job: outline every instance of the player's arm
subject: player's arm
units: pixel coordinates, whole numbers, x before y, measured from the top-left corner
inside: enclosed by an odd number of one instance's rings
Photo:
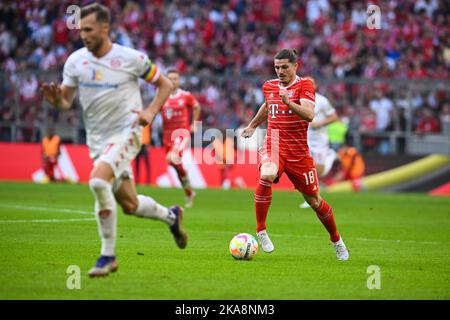
[[[285,89],[280,89],[279,95],[285,105],[297,115],[304,120],[310,122],[313,120],[314,116],[314,108],[315,106],[313,102],[305,99],[300,99],[300,104],[298,104],[290,100],[288,96],[288,91]]]
[[[318,129],[334,122],[338,120],[338,117],[336,113],[333,113],[333,114],[327,117],[322,121],[320,121],[314,122],[316,121],[311,122],[310,126],[315,129]]]
[[[191,127],[191,132],[196,132],[196,122],[200,120],[201,110],[201,106],[197,101],[193,106],[192,122]]]
[[[267,120],[268,114],[268,110],[266,102],[264,102],[260,107],[257,113],[241,134],[242,137],[247,138],[251,137],[258,126]]]
[[[139,124],[143,126],[150,125],[153,121],[158,112],[159,112],[172,91],[173,86],[170,80],[161,73],[156,81],[152,82],[157,88],[156,94],[154,98],[147,108],[143,110],[132,110],[138,115],[138,119],[135,121],[134,125]]]
[[[75,97],[76,91],[76,87],[71,87],[64,85],[58,85],[53,82],[49,83],[43,83],[40,89],[41,92],[47,101],[55,107],[56,109],[65,111],[70,109],[73,103]]]

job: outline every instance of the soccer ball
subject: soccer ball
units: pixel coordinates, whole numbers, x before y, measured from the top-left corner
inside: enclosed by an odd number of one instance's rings
[[[229,250],[233,258],[240,260],[250,260],[257,253],[258,249],[258,244],[255,238],[251,235],[247,233],[240,233],[233,237],[229,245]]]

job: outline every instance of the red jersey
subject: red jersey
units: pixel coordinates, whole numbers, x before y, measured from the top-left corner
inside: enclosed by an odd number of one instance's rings
[[[166,146],[170,145],[174,140],[171,136],[173,131],[177,129],[185,129],[190,131],[189,112],[188,108],[191,108],[198,103],[194,96],[190,92],[180,89],[178,89],[177,93],[173,95],[171,94],[162,108],[163,126],[163,144]]]
[[[309,125],[308,121],[302,119],[284,104],[279,96],[279,92],[282,87],[278,79],[273,79],[265,82],[262,89],[265,97],[266,104],[268,108],[268,129],[266,139],[271,140],[267,137],[276,137],[276,133],[272,131],[278,128],[279,142],[279,155],[287,161],[296,161],[305,156],[310,156],[307,140],[307,130]],[[293,84],[285,88],[288,92],[289,99],[297,104],[301,104],[301,100],[306,100],[315,103],[315,92],[313,84],[311,80],[301,78],[297,76]],[[271,146],[270,141],[267,145],[270,156],[270,151],[276,148]]]

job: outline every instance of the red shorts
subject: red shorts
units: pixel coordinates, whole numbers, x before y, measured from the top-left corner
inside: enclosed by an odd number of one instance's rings
[[[189,139],[182,136],[178,136],[175,140],[164,144],[166,154],[170,152],[174,152],[176,154],[181,158],[186,145],[189,141]]]
[[[293,184],[296,189],[301,192],[309,195],[313,195],[319,193],[319,183],[315,166],[313,158],[310,156],[306,156],[296,161],[289,161],[280,156],[279,159],[277,178],[275,179],[274,183],[278,182],[283,173],[286,173],[289,179]],[[258,166],[259,170],[263,163],[271,162],[270,158],[264,157],[260,162]]]

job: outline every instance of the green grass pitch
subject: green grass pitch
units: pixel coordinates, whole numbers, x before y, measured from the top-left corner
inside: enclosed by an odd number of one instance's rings
[[[276,249],[270,254],[259,251],[252,261],[235,261],[228,252],[228,244],[234,234],[242,232],[254,233],[253,191],[229,190],[198,190],[195,208],[185,210],[185,226],[189,234],[189,245],[184,251],[177,248],[166,225],[158,221],[152,221],[124,215],[119,208],[117,251],[119,271],[105,278],[89,279],[87,272],[98,256],[100,245],[96,223],[87,212],[92,211],[93,198],[87,186],[62,184],[41,185],[3,182],[0,186],[0,299],[270,299],[450,299],[450,199],[416,194],[322,194],[333,207],[338,227],[350,251],[350,261],[338,262],[325,230],[311,209],[299,209],[300,197],[298,193],[275,191],[268,218],[268,230]],[[180,189],[164,189],[139,187],[139,192],[150,195],[166,206],[185,199]],[[81,268],[81,289],[67,289],[68,269],[71,264]],[[367,289],[368,269],[372,265],[380,267],[380,289]]]

